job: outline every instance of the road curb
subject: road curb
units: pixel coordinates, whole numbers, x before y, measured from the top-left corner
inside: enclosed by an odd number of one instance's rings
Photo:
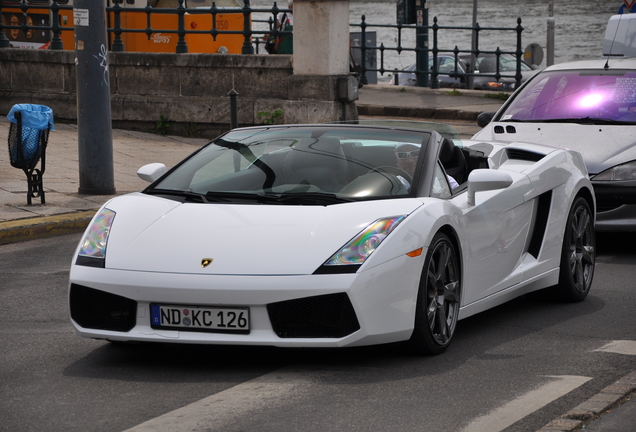
[[[12,221],[0,222],[0,245],[36,239],[46,238],[61,235],[84,231],[98,209],[87,211],[70,213],[58,215],[37,217]]]
[[[552,421],[536,432],[570,432],[579,430],[600,417],[605,414],[636,396],[636,371],[634,371],[606,387],[597,394],[560,417]]]

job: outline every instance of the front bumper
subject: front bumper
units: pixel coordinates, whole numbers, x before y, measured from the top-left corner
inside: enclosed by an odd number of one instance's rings
[[[600,232],[605,232],[636,231],[636,182],[630,181],[596,182],[592,181],[596,198],[597,214],[595,229]]]
[[[155,273],[102,269],[74,265],[71,270],[69,297],[71,320],[77,331],[84,337],[122,341],[143,341],[187,343],[247,345],[265,345],[285,347],[335,347],[365,345],[393,342],[409,339],[413,329],[416,297],[422,263],[413,258],[401,257],[369,270],[353,274],[287,276],[237,276]],[[150,321],[150,303],[167,305],[249,307],[251,325],[249,334],[219,333],[152,329]]]

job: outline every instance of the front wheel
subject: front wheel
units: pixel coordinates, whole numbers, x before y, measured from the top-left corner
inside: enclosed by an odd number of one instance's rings
[[[577,197],[574,202],[569,213],[562,246],[559,282],[557,289],[558,296],[566,301],[577,302],[585,299],[591,287],[595,265],[595,253],[596,246],[593,215],[588,202],[581,197]]]
[[[461,287],[459,262],[457,253],[453,244],[447,235],[438,232],[433,239],[427,253],[419,287],[416,309],[414,330],[409,343],[412,351],[418,354],[440,354],[449,346],[457,324],[459,312]]]

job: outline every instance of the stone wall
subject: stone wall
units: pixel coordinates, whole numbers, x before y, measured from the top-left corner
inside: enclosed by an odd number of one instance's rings
[[[240,127],[265,123],[278,109],[282,113],[275,118],[275,123],[318,123],[358,118],[354,102],[341,102],[338,97],[338,78],[350,78],[334,76],[293,75],[292,56],[146,53],[109,53],[109,79],[113,126],[131,129],[152,130],[163,115],[171,125],[170,131],[191,135],[211,137],[230,128],[230,103],[228,94],[233,88],[238,94],[238,119]],[[15,103],[33,103],[51,106],[57,121],[75,122],[77,117],[75,53],[70,51],[36,50],[0,48],[0,114],[5,116]]]

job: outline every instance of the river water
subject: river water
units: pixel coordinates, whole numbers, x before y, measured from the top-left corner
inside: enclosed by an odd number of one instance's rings
[[[619,0],[552,0],[554,5],[555,35],[555,63],[600,57],[603,38],[608,19],[617,12],[623,2]],[[522,18],[522,50],[531,43],[537,43],[543,48],[544,58],[541,67],[546,67],[547,24],[549,13],[549,0],[478,0],[477,21],[481,27],[516,27],[518,18]],[[383,43],[385,47],[397,47],[397,29],[372,28],[372,24],[396,24],[396,1],[381,1],[354,0],[350,2],[350,24],[360,24],[362,15],[366,17],[367,31],[376,32],[377,46]],[[473,0],[429,0],[429,25],[433,25],[433,18],[437,17],[439,26],[471,26],[473,17]],[[486,51],[499,49],[513,52],[516,48],[516,33],[512,31],[506,32],[481,30],[479,48]],[[438,48],[443,49],[452,49],[456,46],[461,50],[469,50],[471,45],[471,32],[462,30],[441,30],[438,34]],[[394,51],[385,51],[385,70],[402,69],[415,62],[414,52],[403,51],[400,55]],[[402,30],[402,47],[415,48],[415,31]],[[251,5],[272,7],[272,0],[252,0]],[[380,82],[388,79],[389,74],[385,73],[384,77],[378,76]],[[360,27],[350,27],[351,32],[358,32]],[[286,1],[278,1],[279,7],[285,7]],[[434,39],[430,31],[429,38],[431,48]]]

